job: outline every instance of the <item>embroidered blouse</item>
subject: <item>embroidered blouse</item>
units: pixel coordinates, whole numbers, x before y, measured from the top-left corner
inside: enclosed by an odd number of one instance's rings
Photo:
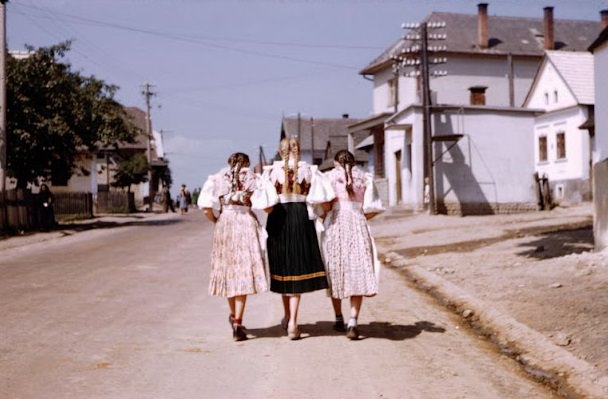
[[[286,180],[285,165],[284,161],[276,161],[271,165],[265,167],[259,185],[252,199],[253,204],[253,208],[260,209],[269,208],[280,202],[306,202],[311,205],[314,205],[330,201],[336,196],[331,186],[323,174],[319,171],[315,165],[310,165],[302,161],[298,162],[297,171],[297,182],[295,170],[292,163],[287,171],[287,178]],[[287,183],[287,189],[283,189]]]
[[[366,173],[358,167],[354,166],[351,171],[352,177],[352,192],[347,191],[347,183],[346,171],[340,164],[326,173],[327,178],[336,194],[337,201],[350,201],[362,204],[363,213],[382,212],[384,209],[373,181],[373,177],[371,173]]]
[[[197,204],[199,208],[211,208],[219,212],[224,205],[236,205],[252,207],[252,196],[257,186],[255,174],[248,168],[241,168],[237,176],[232,175],[237,172],[230,169],[227,166],[214,175],[210,175],[204,184],[198,197]]]

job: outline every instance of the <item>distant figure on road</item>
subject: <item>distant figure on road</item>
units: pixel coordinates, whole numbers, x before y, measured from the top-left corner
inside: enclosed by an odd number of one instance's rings
[[[178,195],[177,198],[180,210],[180,212],[182,215],[188,212],[188,208],[191,202],[191,195],[185,184],[182,184]]]
[[[163,185],[161,192],[161,202],[163,207],[163,211],[166,213],[170,210],[175,214],[175,210],[171,196],[169,187],[167,185]]]
[[[273,165],[265,167],[259,189],[254,200],[254,208],[267,210],[269,213],[266,225],[267,235],[267,249],[271,279],[271,291],[282,295],[284,314],[281,324],[287,331],[288,339],[295,340],[300,338],[297,320],[301,294],[327,288],[328,284],[314,222],[309,215],[307,204],[316,205],[333,199],[334,193],[329,184],[323,184],[324,176],[313,167],[300,160],[300,149],[298,141],[294,138],[284,138],[280,143],[280,151],[281,161],[275,161]]]
[[[233,153],[228,160],[228,167],[209,177],[202,188],[197,203],[209,220],[216,223],[211,256],[211,271],[209,290],[209,295],[227,297],[230,312],[229,319],[235,341],[247,340],[246,330],[242,323],[247,295],[265,292],[268,288],[264,257],[259,238],[259,224],[251,209],[251,198],[256,186],[256,177],[249,167],[250,163],[247,155],[243,153]]]
[[[54,197],[47,184],[43,183],[40,187],[40,190],[37,197],[37,201],[39,226],[41,231],[48,231],[54,227],[56,223],[55,219],[54,210]]]
[[[345,328],[341,308],[341,299],[350,298],[350,318],[346,327],[347,337],[353,341],[359,338],[358,326],[357,322],[364,296],[369,297],[376,295],[378,291],[377,273],[379,266],[374,243],[366,220],[383,211],[377,192],[374,188],[372,174],[367,174],[356,166],[354,155],[345,149],[336,153],[334,160],[335,168],[326,174],[336,194],[336,198],[326,210],[325,227],[322,242],[333,305],[336,316],[335,329],[343,332]]]

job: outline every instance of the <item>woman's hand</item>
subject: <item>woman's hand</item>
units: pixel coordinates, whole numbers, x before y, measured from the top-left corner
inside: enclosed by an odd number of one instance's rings
[[[365,214],[366,220],[370,220],[379,214],[379,212],[370,212]]]
[[[265,213],[270,214],[272,212],[273,208],[274,207],[267,207],[269,208],[264,208],[264,212],[267,212]]]
[[[214,214],[212,208],[203,208],[203,212],[204,214],[212,223],[216,223],[217,221],[217,219]]]

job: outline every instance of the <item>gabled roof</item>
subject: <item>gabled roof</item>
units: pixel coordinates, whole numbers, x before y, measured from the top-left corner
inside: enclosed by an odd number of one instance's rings
[[[478,14],[465,14],[441,12],[434,12],[425,18],[423,22],[446,22],[446,28],[434,29],[432,33],[446,34],[447,39],[436,43],[447,46],[447,53],[455,53],[483,55],[504,55],[534,56],[541,57],[544,52],[543,18],[488,16],[489,42],[489,48],[485,49],[479,47],[477,43],[478,31]],[[597,36],[599,23],[594,21],[555,19],[554,24],[555,50],[585,51]],[[391,60],[391,56],[400,53],[402,48],[411,47],[415,43],[409,40],[399,39],[361,71],[360,74],[372,74],[387,67]]]
[[[594,42],[589,46],[588,50],[592,52],[603,44],[607,42],[608,40],[608,28],[607,26],[600,34]]]
[[[539,81],[540,75],[548,63],[552,64],[559,75],[574,96],[578,104],[590,105],[594,103],[595,96],[594,91],[594,64],[593,55],[586,51],[575,52],[557,51],[547,51],[538,69],[532,85],[524,102],[526,105],[531,95],[536,88]]]
[[[300,148],[304,151],[310,151],[314,141],[314,151],[325,151],[330,136],[342,136],[346,137],[348,133],[348,125],[358,122],[361,119],[340,118],[309,118],[297,117],[284,117],[282,121],[282,129],[281,134],[293,137],[299,137]]]

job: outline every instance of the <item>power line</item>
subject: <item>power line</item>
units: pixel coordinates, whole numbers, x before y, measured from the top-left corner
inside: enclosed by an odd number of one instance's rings
[[[100,21],[68,14],[55,12],[56,14],[64,16],[68,18],[73,19],[72,23],[83,23],[94,26],[105,27],[160,37],[167,40],[171,40],[200,45],[204,47],[212,48],[256,56],[277,59],[301,63],[351,70],[358,70],[358,67],[340,64],[329,63],[318,61],[307,60],[299,58],[244,49],[231,47],[223,45],[211,43],[203,40],[171,33],[167,32],[161,32],[148,29],[136,28],[109,22]],[[19,6],[39,10],[45,10],[41,8],[29,5],[21,5]],[[42,18],[49,18],[44,16],[39,16]]]

